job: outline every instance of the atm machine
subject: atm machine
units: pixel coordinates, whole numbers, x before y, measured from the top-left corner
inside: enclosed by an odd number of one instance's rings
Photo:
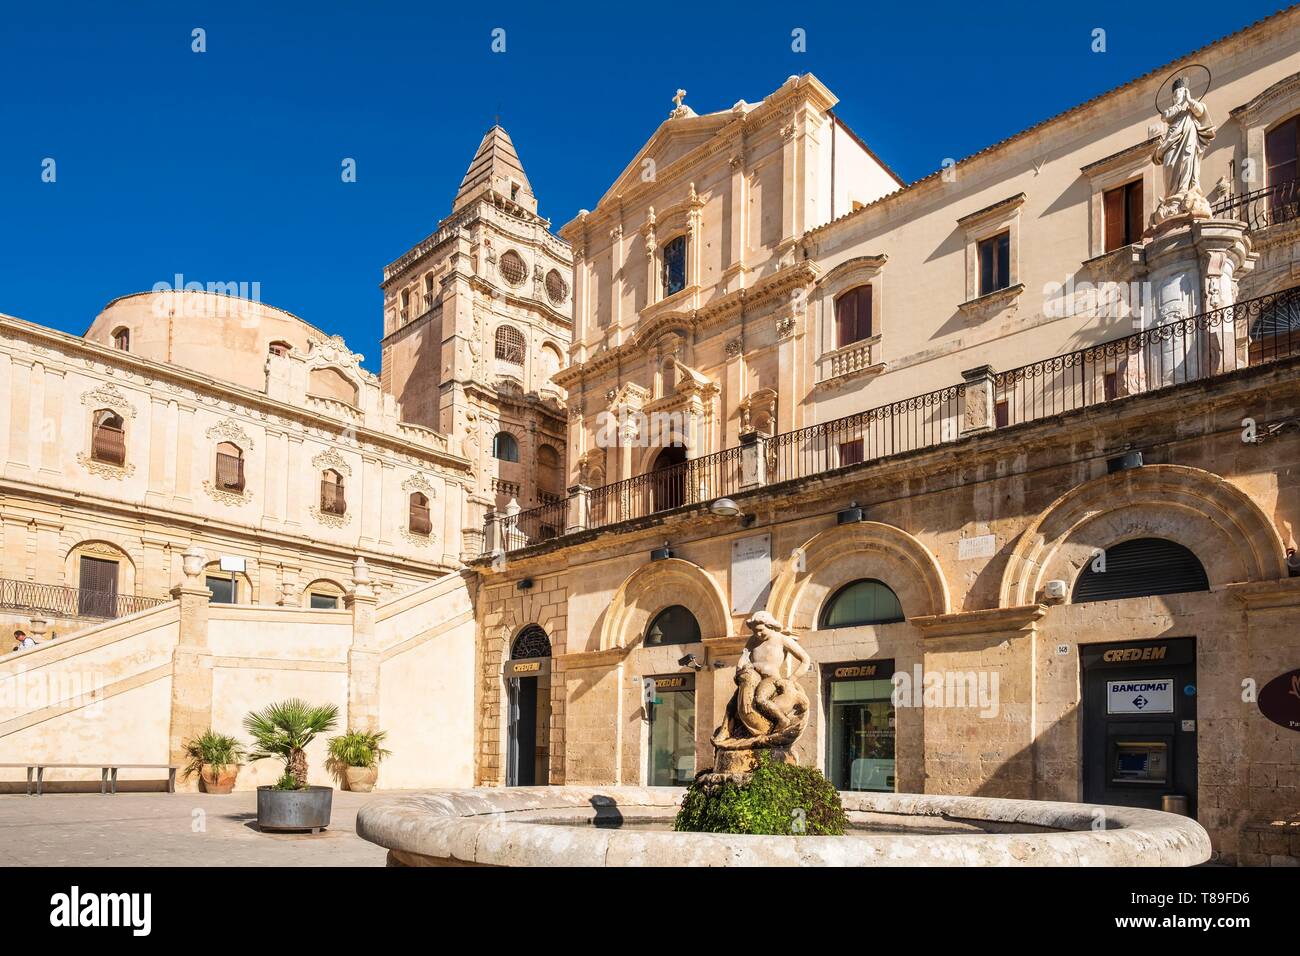
[[[1161,809],[1165,797],[1185,797],[1189,815],[1195,816],[1197,776],[1195,639],[1174,639],[1079,646],[1083,675],[1083,793],[1086,802]]]

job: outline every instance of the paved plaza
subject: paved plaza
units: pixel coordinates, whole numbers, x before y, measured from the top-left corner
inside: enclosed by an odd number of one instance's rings
[[[0,866],[384,866],[386,849],[364,841],[355,834],[356,812],[368,802],[386,795],[335,791],[331,827],[319,834],[263,834],[256,829],[256,793],[250,791],[224,795],[189,793],[125,793],[114,796],[73,793],[49,793],[40,797],[0,794]]]

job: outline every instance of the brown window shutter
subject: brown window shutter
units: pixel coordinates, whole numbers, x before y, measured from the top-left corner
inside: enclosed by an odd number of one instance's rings
[[[841,296],[836,302],[837,339],[836,346],[841,347],[854,341],[853,335],[856,324],[856,299],[851,291]]]
[[[1126,240],[1129,244],[1139,241],[1144,231],[1143,196],[1143,188],[1141,179],[1126,186],[1126,194],[1128,225]]]
[[[1104,192],[1104,251],[1109,252],[1119,248],[1125,244],[1126,215],[1125,210],[1125,189],[1121,187]]]

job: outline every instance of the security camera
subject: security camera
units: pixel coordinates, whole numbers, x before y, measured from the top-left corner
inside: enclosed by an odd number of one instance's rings
[[[1286,555],[1286,559],[1289,575],[1293,577],[1300,577],[1300,554],[1293,548],[1288,548]]]
[[[697,671],[701,670],[703,666],[697,659],[694,654],[687,654],[678,660],[678,665],[682,667],[690,667]]]

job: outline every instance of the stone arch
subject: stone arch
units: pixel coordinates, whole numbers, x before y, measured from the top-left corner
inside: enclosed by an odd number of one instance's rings
[[[314,592],[322,595],[326,594],[337,599],[337,609],[342,609],[347,590],[338,580],[327,577],[316,577],[301,589],[300,605],[305,608],[311,608],[311,594]]]
[[[1201,560],[1212,588],[1235,582],[1274,580],[1287,576],[1283,543],[1269,519],[1243,491],[1213,473],[1189,466],[1162,464],[1121,471],[1085,482],[1058,498],[1025,529],[1010,556],[1000,585],[999,606],[1008,607],[1034,603],[1047,580],[1060,579],[1073,583],[1080,568],[1099,550],[1138,537],[1164,538],[1187,547]]]
[[[604,619],[600,646],[602,650],[627,646],[641,637],[656,614],[670,605],[679,604],[691,611],[699,622],[702,639],[731,636],[731,620],[725,594],[713,577],[697,564],[678,558],[668,558],[643,565],[625,580],[614,595]]]
[[[136,564],[127,547],[121,544],[101,538],[79,540],[70,546],[64,556],[64,580],[69,587],[80,588],[80,556],[116,561],[119,565],[118,593],[124,595],[134,595],[136,591]]]
[[[819,613],[826,599],[847,583],[862,578],[874,578],[888,585],[897,595],[906,618],[947,613],[950,608],[947,584],[937,559],[927,547],[911,534],[892,525],[870,521],[837,526],[817,534],[802,546],[774,581],[767,607],[783,627],[807,630],[815,627]]]

